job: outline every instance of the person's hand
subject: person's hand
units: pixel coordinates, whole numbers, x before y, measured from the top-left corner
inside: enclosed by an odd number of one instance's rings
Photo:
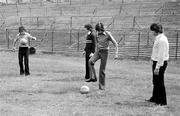
[[[92,53],[88,56],[91,57],[95,54]]]
[[[86,53],[84,50],[82,54],[85,55]]]
[[[157,68],[155,68],[154,73],[155,75],[159,75],[159,69]]]
[[[16,49],[16,47],[13,47],[12,50],[14,53]]]
[[[118,54],[115,54],[114,59],[117,59],[118,58]]]

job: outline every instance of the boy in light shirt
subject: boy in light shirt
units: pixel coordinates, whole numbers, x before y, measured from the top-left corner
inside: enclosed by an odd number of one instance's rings
[[[152,53],[151,60],[152,58],[153,63],[152,67],[153,77],[153,90],[152,97],[148,100],[147,101],[155,103],[162,106],[163,105],[167,105],[166,92],[164,82],[164,74],[168,64],[167,62],[169,58],[169,45],[167,37],[163,34],[163,29],[161,24],[159,24],[153,23],[150,27],[150,29],[153,33],[155,37]]]

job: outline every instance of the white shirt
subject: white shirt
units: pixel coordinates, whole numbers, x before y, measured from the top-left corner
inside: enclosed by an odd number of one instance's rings
[[[169,45],[167,37],[162,33],[162,34],[157,35],[155,38],[154,44],[153,47],[151,59],[154,61],[157,61],[156,68],[161,68],[159,67],[163,66],[164,62],[165,61],[169,59]]]
[[[36,37],[31,36],[29,33],[25,32],[21,33],[20,35],[20,33],[16,35],[16,37],[15,41],[19,41],[19,47],[29,47],[29,39],[36,40]]]

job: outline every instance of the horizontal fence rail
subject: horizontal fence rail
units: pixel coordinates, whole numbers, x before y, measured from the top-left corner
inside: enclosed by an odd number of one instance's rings
[[[82,52],[85,46],[86,31],[85,30],[75,29],[66,30],[62,30],[34,29],[27,29],[28,32],[33,35],[37,37],[37,41],[30,41],[30,46],[34,47],[39,51],[57,52],[61,51],[76,52]],[[142,31],[138,31],[130,29],[128,30],[109,30],[112,34],[118,43],[119,49],[119,56],[137,57],[137,58],[141,57],[145,57],[149,58],[151,55],[153,43],[153,37],[151,33],[150,34],[148,30]],[[170,47],[170,58],[175,59],[180,59],[180,43],[179,38],[180,30],[165,30],[165,35],[167,35]],[[0,33],[0,49],[12,49],[13,40],[18,32],[18,30],[16,29],[6,29],[6,32],[4,32]],[[114,53],[114,48],[112,42],[110,45],[110,53]]]

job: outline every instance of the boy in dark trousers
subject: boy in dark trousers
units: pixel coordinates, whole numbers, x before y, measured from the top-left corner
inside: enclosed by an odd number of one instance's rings
[[[156,23],[152,23],[154,24],[151,24],[150,29],[153,33],[154,37],[154,44],[153,46],[151,58],[153,63],[152,64],[152,68],[153,78],[152,83],[153,81],[153,88],[152,97],[146,101],[155,103],[162,106],[165,105],[167,105],[166,91],[164,81],[164,74],[168,65],[169,55],[169,44],[168,39],[163,32],[163,28],[161,24]]]
[[[97,46],[96,50],[94,54],[90,59],[89,61],[90,73],[91,71],[90,76],[90,80],[93,81],[97,81],[95,74],[96,76],[96,74],[94,65],[96,61],[100,60],[99,78],[99,88],[100,90],[104,90],[105,88],[105,70],[108,56],[109,48],[109,42],[112,42],[114,44],[115,48],[115,59],[118,58],[118,45],[116,41],[110,32],[105,30],[103,23],[98,23],[97,25],[96,23],[95,29],[97,33],[96,35],[97,41]]]
[[[87,24],[83,27],[87,29],[86,44],[85,48],[84,49],[84,53],[82,53],[86,55],[85,56],[86,64],[85,62],[86,66],[86,70],[85,79],[86,82],[90,82],[90,77],[89,66],[88,62],[89,60],[93,55],[95,51],[96,41],[95,40],[95,36],[93,32],[93,28],[91,24]]]
[[[19,43],[18,48],[19,46],[18,55],[20,70],[20,75],[24,75],[25,73],[25,77],[26,76],[30,75],[29,68],[29,41],[30,39],[35,40],[36,40],[36,37],[32,37],[29,33],[27,33],[25,28],[22,26],[20,26],[19,29],[19,34],[17,34],[13,44],[13,50],[17,49],[16,48],[15,46],[18,41]],[[24,60],[25,69],[24,70],[23,61]]]

